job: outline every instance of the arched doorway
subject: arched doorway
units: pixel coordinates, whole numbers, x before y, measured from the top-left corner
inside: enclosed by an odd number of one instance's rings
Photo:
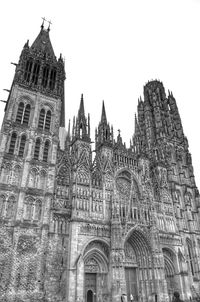
[[[88,290],[87,293],[87,298],[86,302],[94,302],[93,299],[93,291],[92,290]]]
[[[85,301],[90,302],[95,302],[104,298],[108,295],[108,264],[109,248],[106,243],[99,240],[94,240],[88,244],[84,251],[84,269],[85,291]]]
[[[125,243],[125,276],[126,280],[127,300],[130,301],[130,295],[134,296],[133,297],[134,301],[138,301],[142,299],[143,301],[147,301],[149,296],[155,291],[153,279],[152,267],[151,250],[149,243],[142,231],[138,229],[134,229],[130,234],[127,239]]]
[[[175,260],[175,256],[173,252],[169,249],[168,248],[164,248],[162,249],[164,258],[165,273],[165,277],[167,284],[167,288],[169,296],[170,297],[172,297],[173,293],[175,290],[179,290],[176,278],[175,269],[175,264],[174,266]]]

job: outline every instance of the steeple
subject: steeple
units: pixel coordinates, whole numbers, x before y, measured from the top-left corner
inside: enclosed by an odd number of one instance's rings
[[[113,133],[112,126],[111,128],[108,122],[107,123],[106,113],[104,101],[103,100],[102,107],[101,120],[98,126],[98,129],[96,129],[96,135],[95,139],[96,143],[96,149],[97,149],[102,145],[108,146],[111,147],[113,143]]]
[[[102,109],[101,121],[102,125],[103,123],[107,124],[107,121],[105,107],[104,102],[103,100]]]
[[[29,41],[26,42],[21,53],[19,61],[17,65],[13,83],[15,83],[26,89],[33,91],[37,91],[47,96],[59,99],[61,99],[61,107],[60,126],[65,127],[65,119],[64,96],[64,85],[65,77],[64,62],[61,55],[57,61],[51,42],[49,34],[50,27],[46,29],[44,26],[45,19],[43,17],[43,22],[39,33],[34,42],[29,47]]]
[[[88,120],[85,115],[84,105],[84,101],[83,94],[81,94],[81,97],[80,104],[77,117],[75,123],[75,119],[74,117],[73,127],[72,131],[73,139],[74,140],[80,139],[85,141],[90,142],[90,118],[88,114]]]

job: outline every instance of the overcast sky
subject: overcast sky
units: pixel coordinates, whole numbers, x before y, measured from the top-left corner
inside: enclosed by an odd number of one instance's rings
[[[167,92],[172,91],[176,99],[181,117],[185,134],[188,138],[190,150],[192,155],[197,185],[200,189],[200,134],[200,117],[199,113],[200,105],[200,0],[125,0],[121,1],[103,0],[81,0],[35,1],[21,0],[16,1],[6,0],[1,3],[0,22],[1,50],[0,63],[0,99],[7,99],[7,92],[2,90],[10,88],[15,68],[10,62],[17,62],[23,46],[27,39],[32,43],[40,31],[41,17],[45,17],[52,22],[50,34],[53,47],[57,58],[61,52],[66,60],[66,121],[77,114],[81,93],[84,93],[85,110],[91,114],[92,137],[94,141],[94,129],[100,120],[102,99],[105,103],[108,121],[114,126],[115,135],[120,128],[123,139],[129,146],[129,141],[134,131],[134,115],[136,111],[138,97],[143,95],[143,87],[148,80],[157,79],[162,81]],[[4,107],[4,103],[0,103],[0,121],[2,121]]]

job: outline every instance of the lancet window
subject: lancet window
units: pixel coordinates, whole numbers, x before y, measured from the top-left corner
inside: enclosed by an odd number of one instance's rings
[[[35,62],[33,70],[32,78],[32,82],[33,84],[37,85],[38,81],[39,74],[40,68],[40,64],[37,60],[37,62]]]
[[[48,157],[50,144],[48,140],[46,140],[44,146],[43,157],[43,161],[47,162],[48,161]]]
[[[25,146],[26,142],[26,135],[22,135],[21,138],[19,150],[18,155],[19,157],[23,157],[24,155]]]
[[[45,110],[43,107],[40,112],[38,126],[39,129],[48,131],[50,130],[51,122],[51,111],[49,110],[45,111]]]
[[[16,122],[19,124],[28,125],[29,121],[30,114],[31,108],[30,104],[28,104],[25,106],[23,102],[20,102],[18,108],[16,118]]]
[[[9,149],[8,153],[10,154],[14,154],[15,148],[17,137],[17,136],[16,132],[13,132],[11,136]]]
[[[24,76],[24,80],[27,82],[31,81],[30,80],[31,73],[33,64],[33,60],[30,58],[29,58],[26,63],[25,71]]]
[[[37,138],[36,140],[34,154],[34,159],[38,160],[39,159],[39,155],[40,151],[41,142],[40,138]]]

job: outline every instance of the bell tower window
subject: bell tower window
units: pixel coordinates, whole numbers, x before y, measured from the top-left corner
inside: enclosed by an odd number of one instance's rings
[[[37,85],[38,79],[39,74],[40,66],[39,62],[36,62],[34,65],[32,79],[32,83],[36,85]]]
[[[17,136],[18,135],[14,132],[13,134],[12,132],[11,141],[10,139],[10,144],[8,153],[10,154],[14,154],[15,147]]]
[[[44,122],[45,116],[45,110],[43,109],[41,109],[39,119],[38,127],[39,129],[43,129]]]
[[[42,85],[45,89],[47,86],[49,74],[49,66],[45,66],[43,69]]]
[[[52,69],[50,75],[49,89],[50,88],[52,91],[55,87],[56,75],[56,69]]]
[[[45,143],[44,147],[43,160],[43,161],[47,162],[48,158],[49,148],[49,142],[48,139]]]
[[[28,82],[30,81],[30,78],[32,69],[33,63],[32,59],[29,59],[26,64],[24,76],[24,80]]]
[[[51,116],[51,112],[52,111],[48,110],[46,115],[45,126],[45,130],[50,130]]]
[[[37,138],[36,141],[34,153],[34,159],[38,160],[39,158],[40,149],[40,145],[41,143],[39,138]]]
[[[19,102],[21,103],[19,104],[16,118],[16,122],[21,124],[24,110],[24,103],[23,102]]]
[[[19,102],[21,103],[19,104],[16,118],[16,122],[19,124],[21,124],[28,125],[30,114],[31,108],[30,104],[27,104],[24,108],[24,104],[23,102]]]
[[[50,110],[46,111],[45,110],[43,107],[40,112],[38,126],[39,129],[48,131],[50,130],[51,120],[51,112]]]
[[[24,135],[22,135],[20,143],[19,151],[18,155],[19,157],[23,157],[24,153],[25,146],[26,142],[26,136]]]
[[[29,120],[30,112],[31,109],[30,104],[27,104],[25,108],[23,120],[23,124],[28,125]]]

